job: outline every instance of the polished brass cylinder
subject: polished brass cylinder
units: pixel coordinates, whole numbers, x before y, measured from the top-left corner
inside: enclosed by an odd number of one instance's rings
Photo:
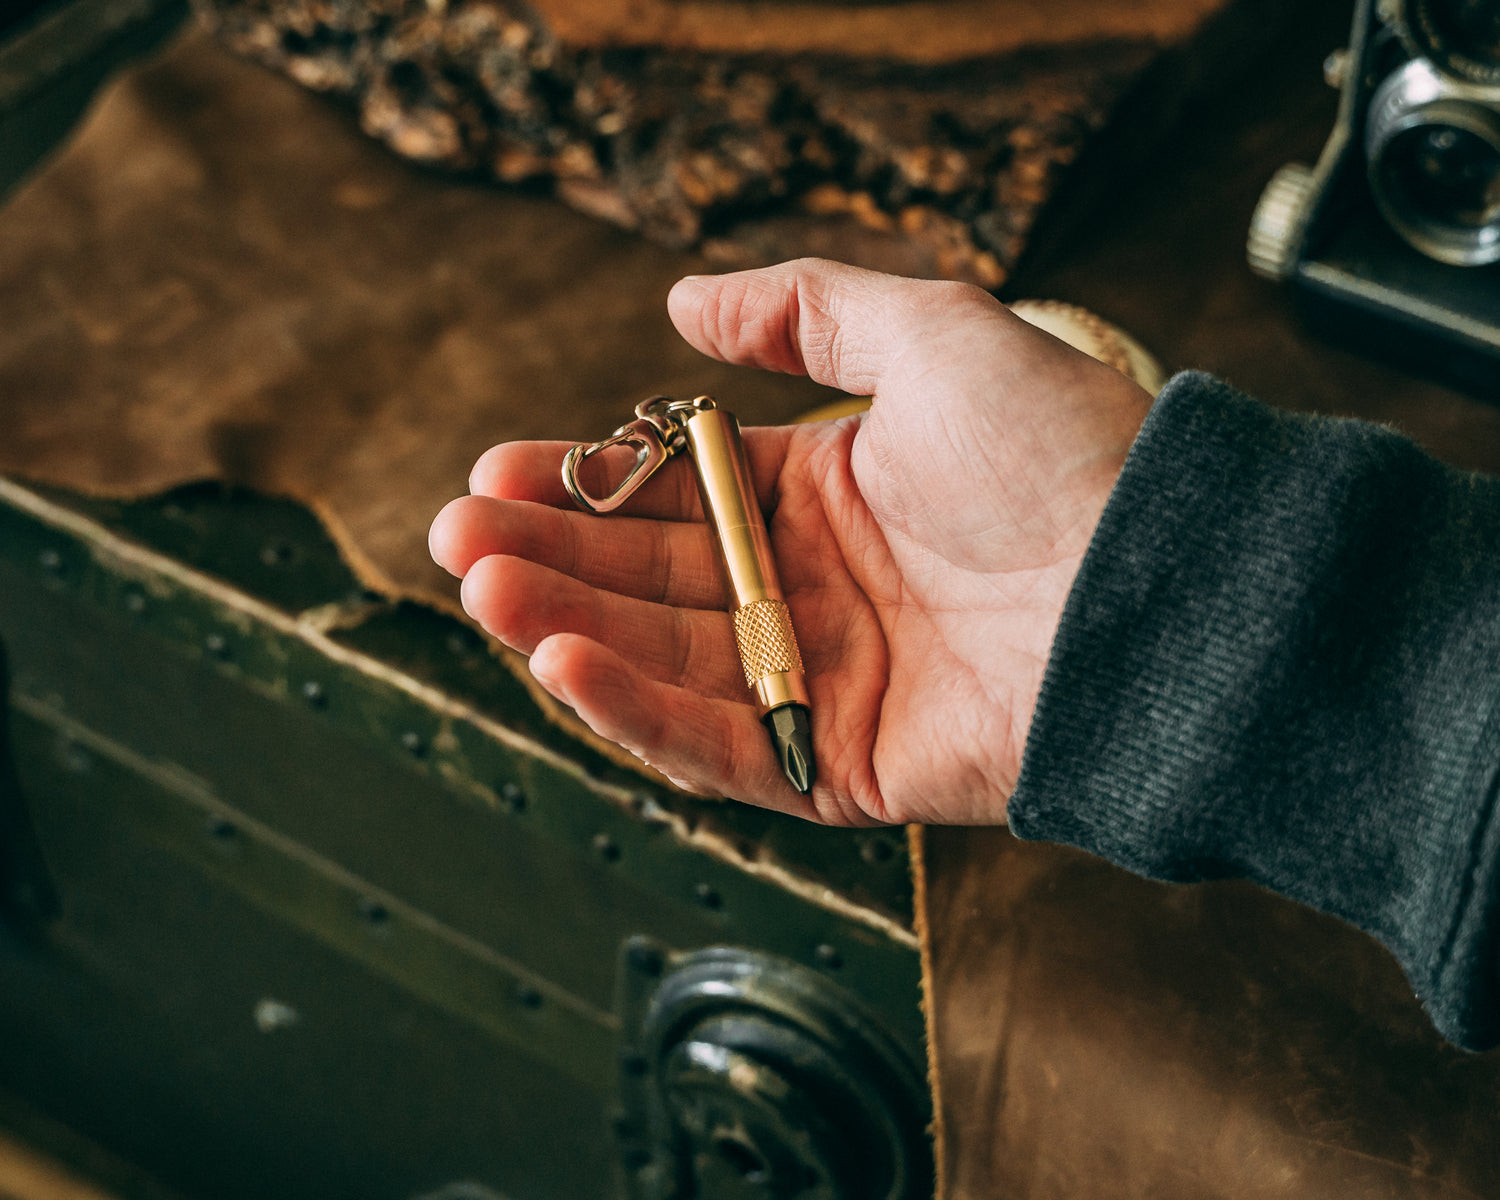
[[[704,408],[687,419],[683,427],[694,461],[705,517],[717,540],[731,598],[736,640],[747,682],[755,691],[761,714],[790,703],[809,705],[800,655],[772,555],[769,535],[759,509],[737,422],[732,415],[716,408]]]

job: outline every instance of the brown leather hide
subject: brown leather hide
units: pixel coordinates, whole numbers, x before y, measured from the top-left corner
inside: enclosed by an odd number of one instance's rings
[[[661,304],[670,282],[702,265],[543,201],[422,175],[361,138],[344,114],[192,36],[112,90],[74,142],[0,212],[0,470],[98,493],[136,494],[211,475],[314,502],[378,584],[454,606],[455,586],[427,561],[425,528],[484,448],[507,437],[597,438],[647,393],[715,391],[751,421],[782,421],[828,396],[809,384],[712,365],[675,338]],[[1358,933],[1242,885],[1175,888],[1141,882],[1072,851],[1015,842],[1003,830],[925,830],[922,908],[946,1195],[953,1198],[1500,1196],[1500,1058],[1461,1055],[1436,1038],[1387,955]],[[1400,417],[1431,446],[1468,465],[1500,467],[1500,416],[1493,410],[1317,344],[1296,330],[1275,290],[1244,275],[1238,250],[1255,192],[1277,162],[1321,138],[1332,119],[1301,82],[1281,100],[1268,86],[1214,111],[1181,141],[1185,160],[1128,191],[1067,249],[1022,281],[1027,290],[1087,304],[1136,332],[1171,365],[1203,365],[1290,405]],[[1281,125],[1252,118],[1275,101]]]
[[[926,908],[943,1106],[947,1200],[1182,1200],[1204,1197],[1263,1198],[1488,1197],[1500,1194],[1500,1055],[1473,1056],[1441,1043],[1420,1013],[1394,962],[1349,927],[1242,883],[1178,886],[1143,881],[1071,848],[1019,842],[1003,830],[930,828],[922,832],[928,896]]]
[[[778,422],[833,394],[806,382],[713,364],[678,339],[667,318],[663,298],[676,278],[705,266],[551,203],[424,174],[360,136],[345,113],[230,57],[196,34],[113,90],[63,154],[5,205],[0,223],[0,469],[92,492],[136,494],[199,477],[218,477],[317,501],[378,574],[405,591],[451,598],[455,589],[426,553],[426,527],[443,503],[465,490],[468,470],[483,449],[512,438],[598,439],[628,417],[635,402],[655,392],[719,394],[749,421]]]

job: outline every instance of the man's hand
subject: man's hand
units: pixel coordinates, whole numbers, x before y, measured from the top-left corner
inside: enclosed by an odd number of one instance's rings
[[[834,824],[1003,822],[1060,610],[1151,397],[1124,376],[1027,325],[986,293],[964,285],[899,279],[815,259],[769,269],[682,280],[669,296],[670,317],[691,345],[724,361],[802,375],[874,401],[867,414],[818,424],[745,430],[744,438],[806,668],[819,777],[811,797],[800,797],[783,778],[741,672],[715,555],[688,464],[669,464],[616,515],[601,518],[573,511],[559,478],[566,443],[510,443],[486,452],[471,474],[471,495],[448,504],[431,528],[432,555],[463,581],[463,606],[491,634],[530,657],[533,676],[602,736],[617,742],[688,790],[724,795]]]

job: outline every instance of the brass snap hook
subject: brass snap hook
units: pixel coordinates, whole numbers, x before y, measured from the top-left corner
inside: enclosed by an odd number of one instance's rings
[[[562,469],[562,478],[568,494],[581,509],[598,514],[610,512],[617,508],[645,482],[675,451],[675,447],[656,421],[645,415],[618,428],[609,438],[592,444],[575,446],[567,452]],[[579,476],[584,464],[589,459],[616,446],[634,447],[636,456],[635,463],[617,487],[605,497],[592,496],[584,488]]]
[[[715,409],[716,403],[710,396],[700,396],[690,401],[677,401],[665,396],[655,396],[635,406],[636,419],[620,427],[607,439],[591,444],[574,446],[565,456],[562,471],[564,485],[570,497],[581,509],[598,514],[613,511],[640,487],[660,466],[686,445],[685,422],[694,415]],[[635,447],[636,461],[619,485],[608,496],[596,497],[585,491],[580,478],[581,469],[589,458],[620,445]]]

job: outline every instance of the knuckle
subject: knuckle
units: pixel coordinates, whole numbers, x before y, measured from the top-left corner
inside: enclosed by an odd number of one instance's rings
[[[667,603],[672,581],[673,559],[666,522],[657,522],[649,526],[649,533],[645,553],[644,577],[653,580],[653,590],[649,599],[658,604]]]
[[[682,609],[669,609],[671,626],[670,650],[671,658],[669,669],[674,677],[686,683],[694,679],[702,667],[704,657],[703,648],[696,629]]]
[[[949,302],[955,305],[973,304],[989,308],[995,307],[997,302],[992,294],[975,284],[967,282],[947,282],[941,285],[946,290]]]
[[[668,706],[659,703],[642,705],[639,710],[639,714],[628,749],[644,761],[665,766],[673,763],[673,724],[668,715]]]
[[[993,295],[975,284],[951,281],[933,281],[925,285],[918,302],[925,315],[947,322],[968,317],[991,316],[997,312],[1004,312],[1004,307]]]

